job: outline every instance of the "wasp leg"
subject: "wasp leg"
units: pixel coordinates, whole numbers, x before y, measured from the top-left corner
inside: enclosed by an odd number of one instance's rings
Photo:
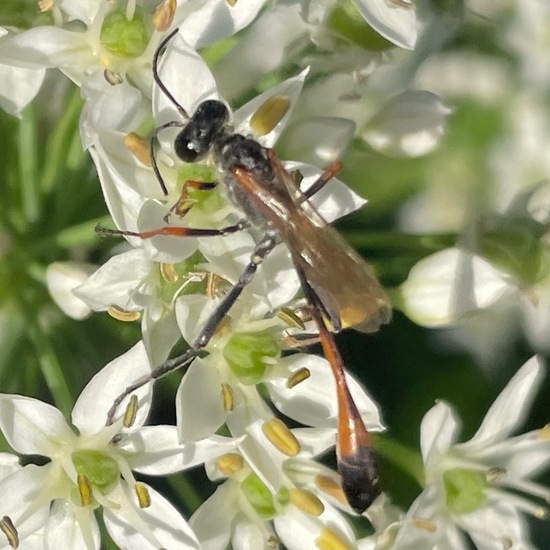
[[[216,182],[208,182],[193,180],[186,180],[183,184],[180,196],[174,205],[173,204],[163,219],[167,223],[169,223],[171,215],[175,212],[180,218],[184,217],[194,205],[194,201],[189,200],[189,189],[204,190],[211,190],[215,188],[217,184]]]
[[[319,191],[340,171],[342,167],[342,163],[340,161],[336,161],[329,165],[312,185],[306,189],[303,194],[306,199],[309,199],[313,196]]]
[[[342,479],[342,486],[349,504],[357,513],[362,513],[373,501],[380,492],[379,478],[376,466],[376,458],[370,437],[352,397],[346,382],[343,361],[338,349],[333,335],[327,327],[323,319],[320,308],[321,302],[314,290],[308,282],[302,269],[297,265],[296,267],[305,297],[312,306],[311,311],[313,318],[319,328],[319,337],[325,356],[331,367],[336,384],[338,408],[338,423],[337,456],[338,470]]]
[[[106,228],[99,225],[95,228],[96,232],[105,235],[117,235],[138,237],[142,239],[147,239],[158,235],[171,236],[225,236],[245,229],[249,227],[249,223],[245,220],[241,220],[236,224],[217,229],[211,228],[193,228],[178,226],[166,226],[148,231],[138,232]]]
[[[149,375],[132,385],[127,387],[114,401],[107,414],[106,425],[112,425],[118,407],[124,399],[143,386],[171,372],[188,366],[198,356],[200,352],[210,341],[219,326],[248,283],[251,281],[259,266],[276,245],[276,232],[268,231],[256,246],[251,256],[250,261],[242,273],[238,281],[224,297],[209,319],[190,349],[180,356],[168,360],[153,370]]]

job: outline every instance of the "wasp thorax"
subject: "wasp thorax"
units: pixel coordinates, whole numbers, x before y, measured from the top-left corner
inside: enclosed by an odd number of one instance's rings
[[[229,119],[229,113],[227,108],[222,102],[215,100],[208,100],[201,103],[193,115],[189,122],[178,135],[175,140],[175,151],[179,158],[185,162],[193,162],[200,159],[208,153],[216,139],[222,134]]]

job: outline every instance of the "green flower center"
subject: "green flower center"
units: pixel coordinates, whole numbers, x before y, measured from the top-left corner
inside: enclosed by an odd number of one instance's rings
[[[449,509],[458,514],[463,514],[473,512],[483,505],[486,499],[485,490],[487,485],[485,476],[482,472],[461,468],[457,468],[446,471],[443,476],[443,480],[446,494],[446,503]]]
[[[267,333],[235,333],[230,338],[223,350],[223,356],[232,371],[238,376],[240,381],[246,385],[254,385],[260,383],[272,366],[272,362],[268,359],[278,357],[280,353],[280,348],[275,338]]]
[[[102,493],[108,493],[116,483],[120,477],[120,470],[115,460],[107,455],[97,451],[91,450],[79,450],[72,453],[72,461],[77,473],[85,477],[88,481],[91,487],[95,487]]]
[[[248,501],[259,515],[265,519],[272,519],[276,514],[275,501],[284,506],[290,502],[290,493],[286,487],[281,487],[277,495],[275,500],[272,494],[268,488],[253,471],[241,483],[241,490]]]
[[[168,276],[165,264],[158,264],[161,275],[157,287],[157,295],[165,304],[171,304],[175,295],[204,293],[206,286],[205,280],[194,280],[190,279],[190,275],[197,267],[199,263],[205,261],[203,256],[197,251],[188,258],[183,261],[176,264],[170,264],[170,272]]]
[[[103,47],[113,54],[128,57],[136,57],[142,54],[145,50],[148,44],[150,37],[150,32],[146,23],[145,18],[142,12],[136,9],[132,19],[128,21],[125,11],[120,9],[116,9],[107,14],[103,22],[100,34],[100,41]]]
[[[367,49],[374,50],[384,50],[390,47],[391,43],[381,36],[373,29],[368,24],[351,0],[347,0],[338,3],[328,18],[328,27],[347,42],[351,42]]]

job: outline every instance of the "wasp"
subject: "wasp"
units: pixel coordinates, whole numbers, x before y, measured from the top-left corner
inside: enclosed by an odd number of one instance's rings
[[[102,230],[113,234],[135,236],[144,239],[159,235],[200,236],[230,234],[248,227],[254,228],[259,236],[249,262],[236,283],[225,295],[190,348],[182,355],[169,359],[152,371],[149,376],[128,387],[115,401],[108,414],[107,422],[112,424],[118,405],[135,390],[175,370],[188,366],[209,342],[231,308],[266,257],[281,240],[288,246],[312,317],[319,331],[319,339],[336,381],[338,409],[337,457],[343,488],[349,503],[356,511],[363,512],[380,492],[375,456],[369,436],[346,383],[343,361],[336,345],[333,333],[349,327],[365,332],[373,332],[391,319],[391,307],[387,296],[372,269],[321,216],[310,202],[310,198],[337,173],[341,166],[338,161],[328,167],[305,192],[301,191],[296,176],[286,170],[272,149],[265,148],[252,138],[234,133],[231,126],[229,110],[223,102],[214,99],[201,102],[191,117],[179,104],[161,80],[158,69],[159,59],[163,50],[176,33],[177,28],[161,42],[153,58],[153,75],[155,82],[184,118],[184,122],[172,121],[156,128],[150,143],[150,155],[153,169],[165,194],[166,188],[156,162],[154,140],[159,132],[170,127],[181,127],[174,143],[175,152],[183,162],[195,162],[211,155],[219,170],[222,182],[229,198],[244,214],[244,219],[236,224],[219,229],[205,229],[173,226],[169,225],[144,232]],[[189,182],[197,188],[212,188],[213,183]]]

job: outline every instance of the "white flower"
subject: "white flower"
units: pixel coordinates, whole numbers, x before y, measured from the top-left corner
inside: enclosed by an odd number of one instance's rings
[[[140,0],[128,0],[125,6],[97,0],[76,0],[72,2],[62,2],[54,8],[59,25],[78,19],[85,26],[84,30],[73,30],[74,24],[64,28],[57,26],[43,26],[35,27],[11,37],[3,43],[0,62],[15,67],[30,69],[58,68],[79,86],[92,74],[104,74],[107,81],[113,85],[128,80],[140,89],[143,94],[150,97],[151,81],[151,59],[163,35],[153,26],[150,3]],[[237,3],[233,8],[224,0],[203,0],[196,2],[179,2],[168,30],[179,26],[181,34],[192,47],[202,47],[234,33],[250,23],[262,7],[264,0]]]
[[[270,422],[257,421],[248,427],[246,436],[239,445],[237,452],[222,456],[207,466],[208,475],[214,479],[227,478],[211,497],[197,510],[190,520],[190,524],[196,533],[203,550],[223,550],[231,543],[235,550],[250,548],[266,549],[280,542],[291,550],[315,550],[331,542],[337,547],[351,548],[356,544],[352,529],[338,509],[351,512],[339,486],[338,475],[310,459],[326,448],[326,442],[320,443],[316,429],[277,431],[283,438],[274,440],[268,438]],[[329,496],[320,489],[326,486],[334,490],[334,497]]]
[[[517,436],[510,436],[521,424],[543,375],[543,369],[538,359],[534,356],[516,374],[492,405],[476,434],[466,443],[456,443],[459,425],[450,406],[443,402],[439,403],[426,414],[421,424],[421,446],[425,467],[425,489],[412,505],[396,538],[394,549],[440,548],[465,549],[469,547],[462,532],[466,532],[479,550],[495,550],[504,547],[514,549],[529,548],[527,525],[521,514],[528,513],[541,518],[547,515],[547,510],[530,501],[528,497],[549,501],[550,490],[528,480],[549,465],[550,441],[547,428]]]
[[[323,357],[302,353],[279,357],[289,326],[271,312],[287,302],[268,303],[259,295],[253,300],[250,295],[254,291],[252,282],[229,313],[225,327],[211,341],[205,349],[210,355],[193,362],[184,376],[178,391],[176,406],[181,440],[199,440],[212,434],[226,421],[233,436],[241,436],[257,418],[268,419],[273,415],[261,397],[256,386],[264,383],[274,405],[285,415],[305,425],[317,427],[324,440],[334,444],[337,420],[336,388],[328,362]],[[189,342],[193,342],[220,300],[209,300],[204,296],[189,295],[180,297],[176,305],[176,314],[183,337]],[[363,389],[352,377],[347,377],[352,396],[369,430],[379,431],[383,429],[376,406]],[[301,373],[308,377],[299,383],[289,382]],[[229,392],[231,404],[226,404]]]
[[[150,407],[151,387],[143,388],[135,393],[138,399],[133,424],[124,429],[120,420],[106,428],[106,415],[115,398],[132,381],[150,372],[150,366],[142,343],[138,343],[134,348],[105,367],[84,389],[72,412],[72,423],[78,430],[78,434],[68,425],[60,412],[52,406],[31,398],[15,395],[0,395],[0,428],[11,447],[20,454],[46,456],[50,461],[42,466],[28,464],[0,482],[2,494],[2,515],[10,518],[21,541],[43,528],[49,545],[90,550],[99,548],[99,531],[93,510],[102,505],[104,522],[111,536],[121,549],[139,548],[198,548],[198,542],[185,521],[171,504],[149,486],[135,480],[131,469],[155,475],[172,473],[215,456],[223,449],[234,449],[235,442],[220,437],[187,447],[178,443],[175,426],[142,427]]]

